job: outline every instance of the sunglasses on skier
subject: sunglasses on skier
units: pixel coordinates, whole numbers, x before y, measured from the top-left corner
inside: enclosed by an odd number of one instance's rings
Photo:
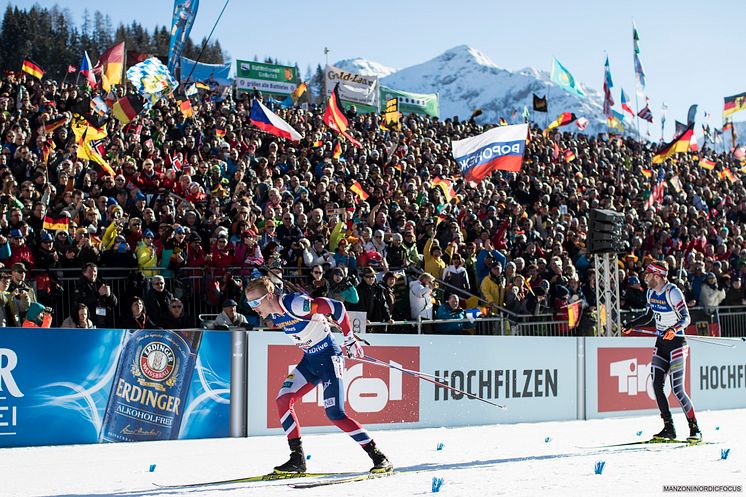
[[[253,309],[258,307],[261,303],[269,294],[268,292],[258,299],[250,300],[248,302],[249,307]]]

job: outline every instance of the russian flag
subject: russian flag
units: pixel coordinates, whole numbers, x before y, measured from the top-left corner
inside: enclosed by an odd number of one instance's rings
[[[250,122],[262,130],[273,135],[286,138],[292,141],[300,141],[301,135],[285,121],[270,110],[258,100],[254,98],[250,116]]]
[[[453,156],[460,166],[465,180],[477,183],[481,181],[495,170],[502,170],[514,172],[520,171],[528,133],[528,124],[519,124],[493,128],[477,136],[452,142],[452,150]]]
[[[92,70],[92,65],[88,56],[87,51],[84,51],[84,55],[81,63],[80,74],[86,77],[88,83],[91,88],[96,88],[96,81],[95,76]]]

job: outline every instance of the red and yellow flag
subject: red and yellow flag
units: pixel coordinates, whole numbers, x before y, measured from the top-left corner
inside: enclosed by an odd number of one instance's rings
[[[189,100],[187,99],[183,101],[178,101],[178,104],[180,109],[182,113],[185,118],[189,118],[193,116],[193,109]]]
[[[25,59],[22,64],[22,71],[25,72],[38,79],[42,79],[45,72],[39,65],[30,60]]]
[[[368,197],[369,199],[369,194],[366,193],[358,181],[353,181],[352,185],[350,185],[349,190],[356,194],[362,201],[367,200]]]
[[[344,112],[339,95],[338,87],[338,83],[329,98],[323,117],[323,122],[331,129],[339,133],[350,141],[355,147],[362,147],[361,143],[354,139],[348,134],[349,124]]]
[[[226,134],[226,133],[225,129],[220,128],[216,128],[215,131],[215,136],[219,138],[223,138]]]
[[[715,162],[705,159],[701,159],[698,164],[701,167],[708,170],[712,170],[715,166]]]
[[[297,103],[300,98],[307,90],[307,84],[303,81],[291,94],[291,98],[294,103]]]
[[[340,158],[342,154],[342,150],[340,142],[336,142],[335,147],[333,151],[332,157],[335,159],[339,159]]]
[[[687,152],[689,149],[691,139],[692,141],[694,123],[690,123],[682,134],[666,145],[657,153],[653,156],[652,163],[654,164],[658,164],[663,162],[677,153],[682,152]]]
[[[649,169],[647,169],[643,168],[642,171],[643,176],[644,176],[647,178],[651,178],[652,176],[652,171]]]
[[[568,325],[570,329],[574,329],[578,325],[580,316],[581,304],[582,301],[578,300],[567,306],[568,321]]]
[[[101,82],[101,87],[108,92],[112,85],[121,84],[122,78],[124,59],[124,52],[125,42],[120,42],[107,50],[101,55],[94,69],[94,73],[100,76]]]

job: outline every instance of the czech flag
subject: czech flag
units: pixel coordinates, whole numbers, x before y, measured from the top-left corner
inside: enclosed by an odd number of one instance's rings
[[[96,81],[95,76],[93,72],[93,68],[86,50],[81,63],[80,74],[86,78],[88,85],[92,88],[96,88]]]
[[[493,128],[477,136],[452,142],[452,155],[459,165],[465,180],[477,183],[481,181],[495,170],[502,170],[515,172],[520,171],[528,133],[528,124],[520,124]]]
[[[621,89],[621,109],[627,112],[634,118],[635,117],[635,113],[634,112],[629,105],[629,100],[627,94],[623,91],[625,90]]]
[[[262,130],[273,135],[285,138],[294,141],[300,141],[301,135],[291,126],[285,121],[270,110],[258,100],[254,99],[252,106],[250,117],[250,122]]]

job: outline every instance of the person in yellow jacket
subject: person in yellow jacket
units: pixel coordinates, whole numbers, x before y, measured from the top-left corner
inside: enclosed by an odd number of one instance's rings
[[[494,261],[490,269],[490,273],[482,280],[480,287],[483,297],[488,303],[496,306],[503,307],[505,297],[507,282],[505,277],[502,273],[502,266],[499,261]]]
[[[440,280],[446,267],[446,263],[442,258],[442,250],[438,242],[433,237],[426,242],[423,250],[424,254],[424,271],[432,275],[435,279]]]
[[[136,250],[136,255],[139,269],[145,277],[151,277],[159,273],[156,269],[150,269],[157,267],[158,261],[156,250],[154,246],[154,235],[152,231],[147,228],[143,233],[143,237]]]

